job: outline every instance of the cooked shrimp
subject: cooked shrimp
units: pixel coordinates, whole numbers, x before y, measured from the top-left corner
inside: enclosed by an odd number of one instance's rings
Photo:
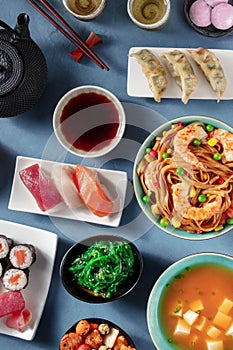
[[[205,167],[204,166],[190,150],[188,146],[194,139],[198,139],[202,140],[202,139],[207,137],[207,134],[203,128],[199,123],[192,123],[177,132],[177,134],[174,139],[174,157],[179,156],[186,162],[195,167],[198,169],[202,169]]]
[[[215,215],[220,211],[222,203],[222,199],[221,196],[216,196],[216,198],[214,201],[204,204],[203,207],[199,207],[199,208],[192,206],[189,208],[187,212],[184,216],[188,219],[194,219],[198,221],[204,220],[208,220],[209,219]]]
[[[223,154],[225,157],[226,161],[233,161],[233,134],[228,131],[221,129],[215,129],[213,132],[213,137],[215,138],[222,144],[223,148]]]
[[[60,350],[74,350],[78,349],[78,348],[82,343],[82,337],[76,333],[74,332],[70,332],[72,333],[65,334],[62,338],[60,342]]]
[[[187,211],[191,206],[188,199],[190,191],[190,186],[185,182],[181,182],[171,186],[172,190],[172,199],[173,197],[174,210],[177,212],[182,216],[184,216]]]
[[[216,196],[214,200],[205,204],[201,207],[196,207],[191,205],[189,201],[190,187],[185,181],[172,185],[172,195],[174,207],[175,211],[181,216],[185,218],[198,221],[205,220],[209,219],[219,212],[221,208],[222,202],[221,196]]]

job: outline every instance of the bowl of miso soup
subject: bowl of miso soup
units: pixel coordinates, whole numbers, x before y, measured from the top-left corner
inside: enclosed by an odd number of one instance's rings
[[[155,283],[149,296],[147,308],[147,320],[149,332],[155,347],[159,350],[187,350],[191,349],[206,350],[229,350],[233,349],[233,259],[231,256],[215,253],[200,253],[185,257],[174,263],[166,269]]]

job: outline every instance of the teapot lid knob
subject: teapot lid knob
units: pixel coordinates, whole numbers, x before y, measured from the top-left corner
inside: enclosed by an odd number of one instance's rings
[[[0,43],[0,96],[6,95],[15,90],[22,80],[24,73],[24,66],[23,61],[17,49],[7,41],[2,40]]]

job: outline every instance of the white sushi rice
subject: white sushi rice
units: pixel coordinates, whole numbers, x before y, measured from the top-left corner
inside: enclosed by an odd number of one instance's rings
[[[9,251],[9,245],[6,238],[2,237],[0,237],[0,259],[2,259],[6,257],[8,255]]]
[[[28,278],[25,272],[25,271],[18,269],[12,268],[8,270],[7,270],[4,275],[2,281],[5,288],[11,290],[20,290],[26,287],[26,286],[28,282]],[[17,275],[21,276],[19,277],[17,283],[11,283],[11,279],[12,281],[16,275],[17,276]]]

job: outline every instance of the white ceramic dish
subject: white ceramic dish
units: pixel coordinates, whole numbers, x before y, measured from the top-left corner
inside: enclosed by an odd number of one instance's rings
[[[50,285],[56,252],[57,246],[57,235],[53,233],[39,229],[7,221],[0,220],[0,233],[11,238],[16,242],[23,243],[28,243],[35,246],[37,254],[37,258],[34,264],[30,268],[30,276],[28,285],[22,292],[27,308],[31,310],[32,314],[32,319],[26,329],[22,332],[9,328],[5,324],[5,319],[4,317],[0,319],[0,333],[30,341],[34,338],[43,311]],[[5,291],[1,284],[0,290],[1,292]]]
[[[18,156],[16,162],[14,178],[8,208],[14,210],[58,217],[63,218],[89,222],[115,227],[119,226],[124,205],[127,187],[127,173],[120,171],[114,171],[102,169],[92,169],[97,171],[98,176],[101,182],[107,189],[110,197],[114,199],[115,207],[118,210],[110,216],[101,218],[91,213],[84,205],[76,209],[71,209],[64,203],[62,203],[47,212],[42,212],[38,206],[34,198],[22,182],[19,175],[19,171],[27,167],[36,163],[41,164],[43,169],[50,173],[53,165],[56,164],[64,165],[65,164],[33,158],[30,158]],[[75,165],[68,164],[74,167]]]
[[[100,157],[108,153],[114,149],[122,139],[125,129],[126,118],[124,109],[121,103],[114,94],[107,90],[101,87],[89,85],[77,87],[67,92],[58,102],[54,111],[53,118],[53,126],[54,132],[58,140],[63,147],[69,152],[75,155],[86,158],[93,158]],[[68,142],[61,129],[61,125],[60,120],[64,107],[68,104],[69,101],[81,94],[87,94],[89,93],[94,93],[98,95],[102,95],[108,99],[108,103],[113,103],[116,110],[118,114],[119,122],[119,126],[115,136],[107,145],[102,148],[96,150],[86,151],[76,148]],[[91,129],[101,126],[102,123],[109,123],[109,120],[104,122],[102,121],[107,118],[105,113],[104,116],[100,104],[89,107],[78,112],[78,116],[82,119],[82,122],[75,126],[79,131],[81,136]],[[75,114],[63,122],[69,125],[71,119],[71,123]],[[103,115],[103,120],[101,119]],[[76,141],[74,139],[72,142]]]
[[[158,57],[167,74],[168,86],[162,98],[177,98],[181,99],[181,91],[168,71],[163,59],[159,57],[160,54],[177,49],[185,52],[199,80],[197,87],[190,99],[212,99],[216,100],[216,96],[209,84],[200,70],[192,59],[186,48],[161,48],[145,47]],[[154,97],[148,85],[148,82],[140,66],[134,57],[130,57],[130,54],[144,48],[142,47],[132,47],[129,52],[128,61],[127,92],[129,96],[142,97]],[[220,61],[224,71],[228,84],[224,94],[221,100],[233,99],[233,72],[232,68],[233,50],[226,50],[208,49],[216,54]]]

